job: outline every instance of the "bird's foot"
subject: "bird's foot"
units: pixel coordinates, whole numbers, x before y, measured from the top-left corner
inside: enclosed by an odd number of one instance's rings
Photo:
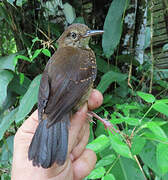
[[[109,129],[113,134],[114,132],[118,133],[118,129],[117,131],[110,122],[106,119],[104,119],[102,118],[92,111],[90,111],[89,110],[88,115],[90,118],[90,122],[94,122],[95,123],[92,118],[94,117],[102,122],[105,128],[105,129]]]

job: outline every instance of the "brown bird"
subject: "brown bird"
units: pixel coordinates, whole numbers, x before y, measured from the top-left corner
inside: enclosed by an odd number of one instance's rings
[[[39,124],[32,140],[31,144],[29,148],[28,156],[29,160],[32,160],[34,166],[41,166],[44,168],[49,168],[55,162],[59,165],[63,165],[66,159],[68,147],[68,128],[70,123],[70,119],[71,115],[77,111],[87,101],[93,86],[97,71],[95,53],[89,48],[89,41],[90,37],[98,34],[102,34],[104,32],[101,30],[90,30],[86,25],[82,24],[73,24],[66,29],[58,40],[59,47],[50,59],[46,66],[41,79],[38,98],[38,112]]]

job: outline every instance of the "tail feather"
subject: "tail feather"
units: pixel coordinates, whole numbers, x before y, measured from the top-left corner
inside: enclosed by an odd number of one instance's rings
[[[52,125],[51,127],[47,128],[47,119],[40,121],[29,148],[28,156],[29,160],[32,160],[34,166],[41,166],[44,168],[49,168],[55,162],[60,165],[63,165],[66,159],[68,147],[68,132],[69,116],[67,115],[68,116],[64,116],[62,120]]]
[[[57,158],[57,161],[59,165],[60,165],[64,164],[67,152],[67,144],[68,131],[66,131],[66,132],[62,134],[61,138],[61,142],[60,140],[59,142],[56,154]],[[67,124],[65,123],[61,123],[61,127],[60,128],[61,132],[65,130],[64,129],[68,128],[67,127]],[[66,142],[67,142],[66,144],[65,142]]]

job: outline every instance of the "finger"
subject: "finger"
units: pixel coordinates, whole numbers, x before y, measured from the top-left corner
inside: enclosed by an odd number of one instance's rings
[[[91,94],[88,100],[88,106],[89,110],[92,110],[97,108],[102,104],[103,100],[103,96],[102,95],[98,90],[94,89],[93,89]]]
[[[87,115],[86,114],[88,110],[86,105],[85,103],[84,107],[80,108],[82,109],[76,113],[75,114],[72,118],[71,121],[71,125],[69,131],[69,151],[70,153],[72,149],[76,144],[76,138],[78,135],[78,134],[80,131],[86,120]],[[88,108],[91,110],[98,107],[102,104],[103,98],[102,94],[97,90],[92,90],[92,92],[89,98],[88,103]]]
[[[30,142],[31,138],[32,140],[33,134],[34,134],[36,129],[38,125],[38,114],[37,110],[35,111],[34,111],[30,117],[26,120],[24,122],[20,128],[18,129],[16,134],[15,135],[15,140],[20,139],[25,139],[25,140]]]
[[[38,117],[38,110],[34,111],[28,119],[22,124],[22,128],[25,130],[30,131],[31,129],[32,134],[33,132],[33,135],[36,129],[38,124],[39,124]]]
[[[91,150],[89,149],[85,149],[85,151],[83,153],[80,157],[80,158],[73,162],[74,175],[74,179],[76,180],[80,180],[87,176],[93,169],[96,163],[97,158],[95,153]]]
[[[77,142],[77,138],[79,134],[80,133],[83,126],[84,126],[86,122],[88,107],[87,109],[87,104],[85,104],[81,109],[72,116],[71,121],[70,127],[69,130],[69,150],[67,151],[71,152],[74,146],[75,146]]]
[[[78,140],[78,144],[74,147],[72,152],[71,155],[72,160],[74,160],[78,158],[79,158],[79,157],[83,152],[84,151],[86,146],[88,142],[90,132],[89,129],[89,123],[88,123],[84,126],[86,127],[82,129],[84,129],[82,133],[80,133]]]
[[[77,145],[77,143],[78,145],[84,135],[85,133],[85,132],[87,121],[85,121],[85,122],[81,128],[76,138],[76,139],[75,143],[73,147],[74,149]]]

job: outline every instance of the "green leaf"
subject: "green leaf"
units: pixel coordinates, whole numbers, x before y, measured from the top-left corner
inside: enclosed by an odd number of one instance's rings
[[[151,132],[145,132],[144,131],[143,136],[147,138],[146,139],[153,141],[157,141],[167,143],[168,139],[166,138],[165,138],[158,136],[155,134]]]
[[[97,179],[103,177],[106,171],[105,168],[101,167],[99,168],[97,168],[92,171],[87,177],[87,179]]]
[[[127,117],[123,118],[125,122],[129,124],[130,125],[136,126],[140,124],[140,120],[136,118],[130,117]]]
[[[85,21],[83,17],[79,17],[75,18],[76,19],[72,22],[74,23],[78,23],[85,24]]]
[[[115,151],[111,148],[113,147],[109,146],[103,150],[98,154],[100,157],[100,159],[104,158],[106,156],[113,154],[115,154]]]
[[[41,40],[37,37],[36,37],[32,40],[33,44],[36,42]]]
[[[4,102],[6,97],[7,97],[7,88],[9,83],[12,79],[13,77],[13,73],[11,71],[5,70],[0,70],[0,107],[2,106]]]
[[[1,180],[10,180],[11,178],[10,174],[6,174],[5,171],[2,175],[1,173]]]
[[[120,118],[112,117],[111,123],[114,124],[119,124],[123,122],[124,122],[124,118]]]
[[[108,63],[103,59],[98,56],[96,58],[97,65],[97,69],[101,72],[105,73],[109,71],[114,71],[118,72],[119,71],[117,67],[113,66],[113,65]]]
[[[116,180],[113,174],[109,174],[105,175],[102,179],[103,180]]]
[[[20,102],[19,109],[16,115],[16,120],[15,120],[17,123],[24,119],[29,112],[30,114],[30,112],[35,104],[37,103],[38,92],[40,83],[41,75],[38,75],[31,83],[27,91],[23,97]]]
[[[90,149],[97,153],[101,151],[110,145],[110,142],[108,137],[104,135],[101,135],[98,137],[93,141],[86,146],[86,148]]]
[[[23,84],[24,80],[24,73],[21,73],[19,74],[20,78],[20,84]]]
[[[21,7],[26,1],[27,0],[17,0],[16,3],[16,5]]]
[[[151,170],[155,172],[153,173],[160,174],[160,170],[157,164],[156,157],[156,147],[153,142],[149,141],[148,141],[142,150],[139,155],[140,155],[140,159],[141,158],[143,163],[151,169],[153,169]]]
[[[117,157],[113,154],[109,154],[111,155],[108,155],[104,157],[100,160],[97,162],[96,167],[96,168],[109,165],[113,163],[116,158]]]
[[[0,71],[2,69],[6,69],[14,71],[15,69],[14,59],[16,55],[16,53],[14,54],[12,54],[8,56],[0,57]]]
[[[146,27],[145,37],[145,41],[144,48],[145,49],[150,46],[150,45],[151,39],[150,41],[151,37],[151,31],[150,27]]]
[[[164,104],[166,103],[156,101],[153,105],[152,107],[157,111],[164,114],[164,115],[168,116],[168,105]]]
[[[123,54],[118,56],[117,55],[117,60],[118,64],[123,63],[129,63],[127,64],[133,63],[131,64],[137,67],[140,65],[139,61],[136,60],[134,56],[131,55],[133,54]],[[133,80],[133,77],[132,78]]]
[[[14,4],[12,4],[16,1],[14,0],[7,0],[7,2],[14,6]]]
[[[163,139],[168,140],[166,135],[164,131],[160,128],[161,127],[156,124],[158,123],[153,122],[149,122],[145,125],[147,125],[147,129],[148,128],[159,138],[165,140]]]
[[[122,82],[118,82],[119,86],[120,87],[116,87],[116,90],[115,88],[114,92],[116,95],[117,96],[121,97],[123,99],[127,97],[128,97],[128,95],[130,92],[130,90],[129,90],[127,81],[120,81]]]
[[[64,7],[63,11],[65,15],[67,22],[70,24],[75,20],[76,16],[75,9],[68,3],[66,3],[62,6]]]
[[[42,49],[37,49],[34,53],[32,57],[31,56],[31,61],[32,61],[41,53]]]
[[[157,162],[158,166],[160,169],[162,174],[164,174],[168,172],[168,144],[159,143],[157,146]]]
[[[107,57],[109,58],[113,53],[120,40],[120,39],[122,32],[122,25],[123,23],[122,16],[127,5],[127,1],[123,0],[113,0],[107,14],[104,25],[104,31],[102,44],[103,50],[106,56]]]
[[[138,91],[137,93],[138,95],[139,96],[145,101],[149,103],[153,103],[155,101],[155,97],[151,94],[146,93]]]
[[[162,49],[163,49],[163,52],[168,50],[168,44],[165,44]]]
[[[123,156],[128,158],[132,158],[131,152],[129,148],[126,143],[124,143],[121,139],[118,134],[113,135],[110,131],[109,133],[110,137],[111,146],[115,151],[117,153]]]
[[[51,54],[49,50],[47,49],[42,49],[42,53],[47,56],[50,57],[51,57]]]
[[[142,150],[145,145],[146,141],[145,139],[139,136],[134,136],[134,137],[132,141],[131,151],[133,155],[138,155]]]
[[[15,120],[16,114],[18,110],[18,108],[17,108],[13,110],[3,117],[3,118],[0,123],[0,141],[3,137],[3,136],[7,129],[9,129],[10,126],[13,121]]]
[[[118,160],[113,166],[110,172],[109,173],[113,174],[116,178],[116,180],[144,180],[144,177],[140,169],[137,164],[134,160],[122,157],[121,156]]]
[[[27,57],[23,55],[18,55],[17,54],[16,59],[19,59],[30,62],[32,61]]]
[[[100,83],[99,83],[97,88],[100,92],[104,93],[110,85],[111,83],[117,81],[115,82],[120,82],[125,80],[127,77],[127,75],[120,73],[112,71],[110,71],[108,72],[102,76]]]
[[[168,104],[168,99],[159,99],[161,100],[156,100],[155,104],[156,103],[163,103]]]
[[[11,108],[14,104],[15,106],[15,104],[17,100],[15,94],[11,92],[12,91],[8,88],[10,87],[8,87],[7,95],[3,104],[0,109],[0,122],[2,118],[2,116],[6,114],[9,108]]]
[[[13,92],[14,92],[19,95],[24,95],[26,92],[31,82],[31,80],[24,75],[24,80],[22,84],[20,84],[20,76],[15,74],[14,77],[10,83],[8,88]]]
[[[103,104],[111,103],[112,99],[112,95],[111,94],[107,94],[107,92],[104,96],[103,100]]]
[[[1,155],[0,160],[1,164],[7,164],[11,163],[12,159],[13,151],[13,142],[14,136],[9,136],[8,138],[3,141],[5,141],[1,149]]]
[[[160,86],[164,88],[168,88],[168,84],[167,81],[161,80],[157,80],[157,82],[156,83],[160,85]],[[164,74],[164,73],[163,72],[163,74]]]
[[[147,166],[147,165],[144,164],[143,166],[143,170],[146,175],[146,177],[150,179],[151,180],[151,174],[150,170]],[[156,180],[156,179],[155,178],[155,180]]]
[[[96,126],[97,124],[96,129],[94,132],[95,136],[97,137],[103,134],[105,135],[109,135],[108,134],[106,130],[102,124],[102,123],[103,122],[97,121]]]

